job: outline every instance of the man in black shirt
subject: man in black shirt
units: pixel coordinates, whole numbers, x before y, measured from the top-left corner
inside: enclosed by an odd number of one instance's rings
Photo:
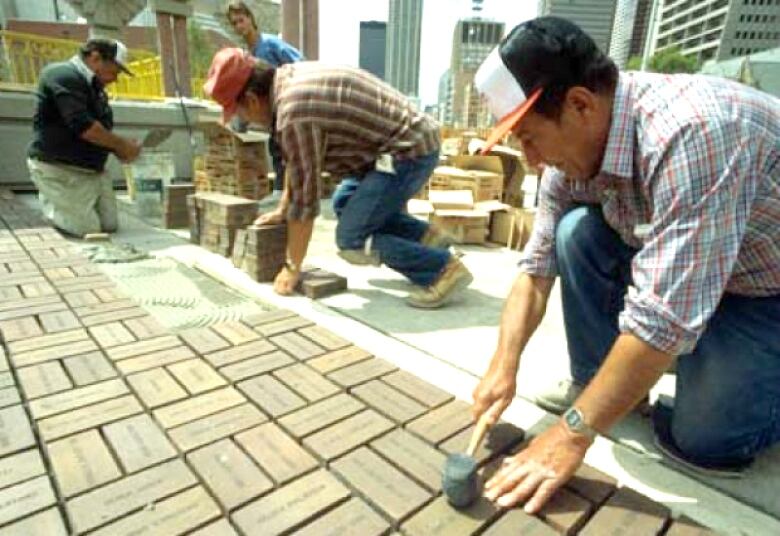
[[[126,67],[127,50],[121,42],[105,39],[90,39],[81,47],[80,52],[68,61],[47,65],[40,74],[36,109],[33,119],[34,137],[28,151],[28,168],[39,193],[39,199],[43,213],[56,227],[72,235],[81,236],[91,233],[112,232],[117,229],[117,208],[111,179],[104,169],[109,153],[113,153],[123,162],[131,162],[140,154],[140,145],[137,141],[112,134],[113,116],[104,87],[116,80],[120,70],[130,74]]]

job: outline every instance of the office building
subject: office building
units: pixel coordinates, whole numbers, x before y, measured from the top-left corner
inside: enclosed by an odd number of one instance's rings
[[[360,26],[359,67],[368,71],[380,78],[385,79],[386,37],[387,23],[378,21],[361,21]]]
[[[419,93],[419,75],[420,53],[423,0],[389,0],[389,16],[387,26],[387,41],[385,61],[385,79],[404,94],[417,97]]]

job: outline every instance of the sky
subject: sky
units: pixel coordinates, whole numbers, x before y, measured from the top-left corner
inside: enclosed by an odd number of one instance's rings
[[[438,85],[440,77],[449,66],[452,46],[453,31],[458,20],[472,16],[471,0],[424,0],[423,11],[420,68],[420,97],[423,105],[436,104],[438,97]],[[320,0],[319,12],[320,20],[320,61],[358,66],[359,50],[359,22],[371,20],[388,21],[388,0]],[[536,16],[537,0],[484,0],[482,17],[505,23],[507,31],[517,24]]]

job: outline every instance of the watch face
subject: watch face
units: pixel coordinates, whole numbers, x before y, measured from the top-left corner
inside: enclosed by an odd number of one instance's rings
[[[581,415],[576,409],[572,408],[566,412],[565,417],[566,422],[570,428],[574,430],[580,430],[582,423]]]

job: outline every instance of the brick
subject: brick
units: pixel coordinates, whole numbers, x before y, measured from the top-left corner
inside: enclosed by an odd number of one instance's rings
[[[115,321],[124,320],[147,316],[148,314],[145,310],[139,307],[134,308],[86,316],[81,317],[82,323],[86,326],[94,326]]]
[[[0,331],[5,342],[11,342],[35,337],[40,335],[44,332],[34,316],[27,316],[8,320],[0,321]]]
[[[4,488],[46,473],[43,461],[37,449],[31,449],[20,453],[0,459],[0,488]]]
[[[384,360],[374,358],[337,370],[327,375],[327,377],[344,387],[351,387],[384,375],[397,369],[396,366]]]
[[[441,472],[447,457],[436,449],[408,432],[401,430],[395,430],[371,442],[371,447],[426,487],[435,492],[441,489]]]
[[[365,409],[365,405],[353,397],[343,393],[334,396],[313,404],[279,419],[279,423],[296,437],[301,438]]]
[[[319,269],[313,269],[305,272],[301,274],[301,279],[296,287],[296,291],[311,299],[318,299],[330,296],[343,291],[347,289],[347,280],[345,277]]]
[[[91,430],[47,444],[47,447],[53,470],[58,482],[59,488],[65,497],[70,497],[83,491],[92,489],[120,477],[121,473],[110,453],[104,441],[97,430]]]
[[[5,274],[0,280],[0,286],[19,286],[24,284],[44,282],[46,281],[40,273],[34,273],[30,272],[26,273],[17,273]]]
[[[0,410],[0,456],[4,456],[31,447],[35,445],[35,439],[29,422],[26,414],[21,405],[15,405]]]
[[[264,340],[259,340],[211,353],[204,356],[209,363],[216,367],[220,367],[272,352],[277,348],[269,342]]]
[[[188,454],[187,459],[191,466],[225,509],[232,510],[255,498],[273,488],[273,483],[230,439],[224,439]]]
[[[0,525],[4,524],[50,506],[57,502],[48,477],[44,475],[8,488],[0,490]]]
[[[345,479],[354,488],[363,496],[369,497],[372,502],[396,523],[400,522],[430,499],[431,495],[394,467],[367,448],[362,447],[333,462],[331,467]]]
[[[716,533],[707,528],[700,525],[686,517],[681,517],[681,518],[674,520],[665,534],[665,536],[708,536]]]
[[[8,310],[0,312],[0,320],[12,319],[26,316],[46,313],[65,310],[67,306],[62,302],[58,301],[52,303],[40,305],[30,305],[15,309]]]
[[[515,508],[509,510],[499,519],[484,532],[484,536],[555,536],[560,533],[538,518],[525,513],[522,509]]]
[[[21,290],[17,287],[0,287],[0,301],[8,301],[20,299],[22,298]]]
[[[274,377],[269,375],[263,375],[242,382],[236,385],[239,389],[265,412],[275,418],[277,418],[305,406],[306,402]]]
[[[68,501],[67,507],[73,527],[78,532],[83,532],[97,527],[149,504],[153,504],[160,499],[196,484],[197,480],[182,460],[174,460],[132,475],[87,493]]]
[[[350,365],[370,358],[371,354],[360,348],[353,346],[330,352],[320,357],[309,360],[307,364],[324,374],[331,372]]]
[[[131,387],[146,406],[152,409],[186,397],[187,393],[185,391],[164,368],[156,368],[128,376],[127,379]]]
[[[303,443],[321,457],[326,460],[331,460],[383,434],[393,427],[393,423],[372,410],[368,409],[304,439]]]
[[[244,323],[254,328],[261,325],[296,317],[297,315],[291,311],[283,309],[279,309],[277,310],[269,311],[260,313],[256,313],[245,316],[242,320]]]
[[[481,464],[501,454],[508,452],[515,446],[521,443],[524,438],[524,431],[521,429],[507,422],[499,422],[489,430],[481,444],[474,454],[475,459]],[[474,430],[474,424],[454,436],[440,445],[441,449],[448,453],[453,453],[464,452],[468,446]]]
[[[33,339],[15,342],[8,345],[11,354],[17,354],[65,344],[89,340],[88,332],[83,329],[75,329],[75,330],[59,333],[40,336]]]
[[[349,497],[350,491],[324,470],[320,470],[296,480],[240,509],[231,516],[241,531],[247,534],[262,534],[266,536],[278,535],[289,531],[312,517]]]
[[[102,352],[97,351],[68,358],[64,360],[64,364],[69,373],[76,385],[86,385],[116,377],[117,373],[112,365]]]
[[[137,308],[136,303],[129,299],[124,299],[117,301],[111,301],[107,303],[102,301],[94,304],[90,304],[82,306],[74,307],[75,314],[81,318],[89,316],[114,312],[130,309]],[[98,292],[96,289],[94,292],[97,297]]]
[[[232,387],[227,388],[193,397],[177,403],[155,410],[154,415],[157,420],[164,428],[171,428],[244,403],[247,399]]]
[[[54,361],[17,369],[17,375],[22,388],[27,398],[32,399],[72,388],[73,384],[66,374],[61,364],[58,361]]]
[[[174,457],[178,454],[174,447],[150,416],[146,414],[142,414],[103,426],[103,433],[115,452],[122,466],[127,473],[133,473]]]
[[[398,423],[405,423],[423,414],[428,408],[411,398],[394,389],[381,381],[376,380],[372,380],[351,390],[351,393],[361,399],[367,404],[386,416]]]
[[[378,536],[385,534],[390,527],[386,521],[362,500],[353,498],[324,515],[311,522],[307,523],[305,527],[295,532],[296,536],[341,536],[345,535]]]
[[[257,357],[238,362],[221,368],[220,372],[232,381],[237,381],[267,373],[281,368],[296,362],[289,355],[281,351],[276,351]]]
[[[90,263],[80,264],[72,266],[71,269],[78,277],[81,277],[97,275],[105,275],[98,265]]]
[[[545,505],[539,513],[546,523],[554,528],[563,534],[576,534],[589,518],[594,507],[588,501],[569,491],[564,488],[557,491]]]
[[[470,406],[464,402],[458,400],[454,400],[439,408],[435,409],[413,421],[407,425],[407,429],[415,433],[424,439],[432,443],[437,444],[456,434],[470,425],[472,420],[470,410]]]
[[[476,502],[466,509],[457,510],[448,504],[446,497],[441,496],[428,505],[402,525],[403,532],[409,536],[464,536],[474,534],[498,515],[498,510],[492,503],[481,496]]]
[[[306,360],[324,354],[325,350],[301,335],[295,332],[289,332],[278,336],[270,337],[270,341],[294,357],[299,360]]]
[[[129,395],[120,398],[114,399],[44,419],[38,422],[38,427],[41,437],[46,440],[51,440],[94,427],[105,424],[139,413],[143,410],[135,397]]]
[[[15,387],[8,387],[10,388],[0,389],[0,408],[6,407],[12,405],[17,404],[21,402],[21,398],[18,389]]]
[[[123,374],[129,374],[161,366],[167,365],[195,357],[195,354],[187,347],[182,345],[177,347],[150,353],[136,357],[119,361],[116,365]]]
[[[40,281],[36,282],[32,282],[20,285],[20,290],[24,296],[29,298],[33,297],[48,296],[58,295],[58,291],[49,283],[45,281]]]
[[[318,466],[316,459],[301,447],[279,427],[273,423],[267,423],[235,435],[235,439],[277,484],[282,485]]]
[[[106,348],[112,347],[134,342],[136,340],[132,333],[120,322],[115,322],[89,328],[88,331],[101,347]]]
[[[113,287],[114,285],[113,281],[104,275],[96,275],[92,276],[81,276],[73,279],[61,280],[54,282],[60,292],[69,292],[81,290],[92,290],[104,287]],[[59,263],[53,263],[49,266],[55,266]]]
[[[0,372],[0,389],[8,387],[15,387],[15,382],[13,376],[11,372]]]
[[[67,279],[71,279],[76,277],[74,271],[69,268],[65,267],[60,267],[56,268],[52,268],[46,269],[43,272],[46,277],[51,280]]]
[[[258,325],[255,329],[264,336],[268,337],[295,330],[312,325],[312,322],[302,317],[296,316],[288,318]]]
[[[218,413],[180,426],[169,430],[169,435],[176,445],[183,451],[189,451],[214,441],[234,434],[262,423],[266,421],[266,417],[255,407],[247,403]]]
[[[229,321],[216,324],[210,326],[212,330],[225,339],[233,345],[238,345],[250,342],[261,338],[258,333],[253,330],[249,327],[237,321]]]
[[[73,308],[86,306],[89,305],[94,305],[100,303],[99,299],[91,290],[86,290],[84,291],[79,291],[62,294],[62,298]]]
[[[453,399],[453,395],[430,384],[405,371],[397,371],[382,378],[382,380],[397,389],[428,406],[429,407],[437,407]]]
[[[108,303],[127,299],[127,295],[120,291],[114,286],[107,287],[95,289],[94,293],[98,297],[101,302]]]
[[[216,351],[225,349],[231,347],[229,343],[209,328],[205,327],[203,328],[193,328],[180,332],[179,335],[194,351],[201,355]]]
[[[110,348],[107,352],[108,356],[113,360],[118,361],[120,360],[143,355],[153,352],[178,347],[181,343],[177,337],[169,335],[160,337],[138,341]]]
[[[351,345],[351,343],[347,340],[339,336],[320,326],[315,325],[298,330],[299,333],[329,351],[337,350]]]
[[[152,316],[145,316],[122,321],[126,327],[130,330],[137,339],[147,339],[165,335],[169,331]]]
[[[3,527],[3,536],[29,536],[34,535],[57,536],[67,536],[67,531],[62,518],[57,508],[52,508]]]
[[[98,349],[97,345],[91,340],[84,340],[61,345],[49,347],[22,353],[12,354],[12,360],[17,367],[26,366],[69,357],[94,351]]]
[[[616,479],[587,465],[581,465],[572,478],[567,482],[566,487],[574,491],[597,506],[601,504],[615,491],[617,484]]]
[[[5,371],[9,370],[9,366],[5,351],[2,345],[0,345],[0,371]]]
[[[311,402],[320,400],[339,392],[340,388],[336,385],[305,365],[299,364],[278,370],[273,373],[277,378],[281,380],[299,394]]]
[[[30,412],[36,420],[113,398],[129,393],[129,389],[121,379],[113,379],[102,382],[58,393],[34,400],[29,403]]]
[[[47,313],[39,315],[40,322],[44,329],[48,333],[55,333],[80,328],[81,324],[78,318],[71,311],[60,311],[58,312]]]
[[[610,533],[632,534],[637,536],[658,534],[666,523],[669,513],[666,507],[647,498],[635,491],[628,488],[620,488],[609,499],[593,516],[580,533],[584,536],[592,536]]]
[[[189,536],[240,536],[224,517],[221,519],[208,525],[199,530],[189,533]]]
[[[199,358],[195,358],[177,363],[166,367],[173,375],[185,388],[190,394],[198,394],[226,385],[226,381],[209,365],[203,360]]]

